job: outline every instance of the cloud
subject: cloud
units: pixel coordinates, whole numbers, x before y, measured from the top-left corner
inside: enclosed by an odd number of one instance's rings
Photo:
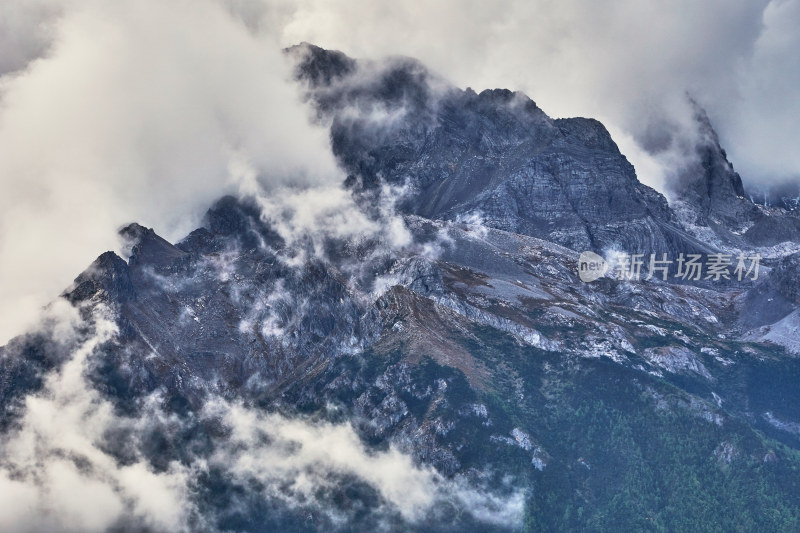
[[[645,181],[661,187],[681,146],[671,147],[675,136],[693,135],[691,108],[685,98],[686,91],[707,108],[734,162],[743,172],[745,180],[772,180],[800,175],[800,163],[795,146],[800,135],[800,125],[793,119],[800,104],[800,94],[795,90],[800,72],[796,62],[800,0],[714,0],[700,3],[686,0],[665,3],[652,0],[625,0],[611,3],[588,0],[502,0],[492,3],[450,0],[392,3],[349,0],[333,3],[320,0],[302,0],[283,31],[284,45],[306,40],[325,47],[337,48],[356,56],[373,57],[399,53],[417,57],[461,87],[486,88],[502,87],[523,90],[552,116],[596,116],[628,140],[624,147]]]
[[[379,523],[400,521],[411,525],[439,517],[442,507],[471,515],[478,521],[515,529],[521,524],[526,491],[509,486],[498,492],[462,477],[446,478],[429,466],[421,465],[394,446],[379,451],[366,446],[351,425],[267,412],[211,395],[200,413],[181,416],[165,411],[166,401],[158,391],[136,402],[131,414],[120,414],[88,377],[94,365],[105,357],[107,343],[115,341],[117,330],[109,310],[100,305],[93,309],[90,322],[76,322],[65,309],[50,315],[75,348],[61,365],[46,375],[42,389],[25,397],[25,409],[13,428],[0,437],[0,530],[20,532],[100,532],[112,530],[191,531],[216,531],[219,517],[234,512],[248,513],[262,501],[281,514],[309,510],[326,515],[332,524],[347,528],[365,512]],[[237,487],[218,501],[205,501],[202,494],[222,490],[204,484],[213,470]],[[180,462],[170,459],[170,449],[195,450]],[[152,447],[148,435],[158,435],[166,445]],[[200,442],[211,438],[212,446],[196,446],[192,438]],[[360,503],[342,504],[339,494]]]
[[[152,412],[141,421],[117,417],[111,404],[100,396],[86,380],[85,374],[96,351],[116,335],[116,327],[107,317],[107,311],[99,306],[94,312],[93,326],[89,335],[74,329],[69,313],[65,313],[60,325],[61,333],[72,329],[71,337],[78,340],[75,350],[62,366],[47,376],[42,391],[26,397],[24,413],[17,425],[0,439],[0,490],[4,503],[0,510],[0,530],[21,532],[50,531],[101,532],[119,524],[131,521],[161,530],[185,531],[190,504],[187,498],[189,471],[173,463],[167,471],[156,473],[141,456],[123,466],[105,450],[106,434],[113,427],[142,425],[152,420]]]
[[[800,85],[800,70],[795,59],[800,45],[800,35],[796,30],[800,17],[800,0],[771,1],[763,13],[763,29],[754,43],[752,54],[744,60],[737,70],[737,86],[739,98],[726,109],[725,102],[704,102],[713,112],[712,119],[720,125],[721,136],[744,176],[751,179],[769,181],[776,178],[800,180],[800,153],[797,149],[800,127],[795,119],[800,113],[800,97],[796,88]]]
[[[231,171],[237,160],[246,160],[264,189],[290,184],[295,187],[337,184],[342,178],[329,148],[327,130],[309,125],[309,112],[291,80],[291,68],[270,31],[255,33],[229,4],[210,0],[189,3],[178,0],[112,3],[96,0],[4,4],[2,21],[16,30],[4,36],[0,93],[0,282],[0,343],[35,319],[39,308],[62,290],[101,251],[117,248],[116,228],[133,220],[155,227],[172,240],[195,228],[204,209],[218,196],[239,190],[238,176]],[[265,20],[278,23],[278,9]]]
[[[0,19],[0,75],[23,69],[32,61],[40,57],[46,52],[51,40],[52,25],[62,12],[61,5],[57,0],[36,0],[27,2],[11,0],[4,8],[3,15]]]
[[[233,430],[230,436],[230,446],[223,447],[212,460],[229,468],[233,474],[244,480],[252,478],[263,482],[272,495],[303,501],[313,500],[321,485],[333,485],[338,481],[330,472],[351,473],[373,485],[390,504],[396,506],[405,519],[413,519],[432,506],[436,491],[436,473],[428,467],[417,467],[409,457],[394,449],[373,454],[367,451],[350,425],[336,425],[325,423],[312,424],[298,419],[292,420],[279,415],[261,415],[254,410],[219,402],[209,407],[209,413],[219,417]]]
[[[430,467],[417,465],[412,458],[392,446],[387,450],[378,452],[367,449],[351,425],[320,422],[263,413],[218,399],[206,405],[206,416],[220,420],[232,430],[225,446],[221,446],[210,460],[210,464],[221,464],[242,483],[252,486],[251,480],[258,480],[266,497],[283,499],[289,506],[310,505],[326,510],[334,520],[344,518],[337,515],[339,511],[330,501],[320,500],[318,496],[328,494],[323,488],[343,489],[341,476],[353,476],[375,489],[388,507],[382,512],[396,512],[406,521],[413,524],[432,516],[438,506],[451,504],[481,521],[512,528],[520,526],[524,509],[524,491],[516,490],[505,496],[477,488],[462,478],[446,479]]]

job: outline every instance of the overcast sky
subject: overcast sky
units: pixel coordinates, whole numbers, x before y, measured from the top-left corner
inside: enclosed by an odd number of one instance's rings
[[[691,133],[686,93],[706,107],[736,168],[747,182],[796,179],[800,170],[800,60],[800,0],[616,0],[508,0],[486,1],[264,0],[4,0],[0,8],[0,343],[32,321],[37,309],[57,294],[101,251],[116,248],[115,231],[122,223],[137,220],[174,239],[192,228],[210,201],[257,175],[265,189],[298,182],[310,187],[335,185],[341,178],[329,152],[326,133],[310,125],[279,48],[305,40],[359,57],[399,54],[417,57],[457,85],[477,89],[501,87],[523,90],[552,116],[591,116],[602,119],[636,167],[641,180],[663,189],[674,153],[668,141]]]

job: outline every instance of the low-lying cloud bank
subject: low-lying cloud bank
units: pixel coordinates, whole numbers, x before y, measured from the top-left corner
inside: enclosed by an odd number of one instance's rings
[[[122,424],[141,424],[145,421],[119,419],[114,413],[113,406],[88,385],[85,375],[90,359],[98,348],[116,334],[115,324],[103,316],[104,310],[98,309],[93,333],[84,338],[68,324],[62,326],[63,342],[76,342],[76,350],[63,366],[47,377],[42,391],[25,398],[24,412],[16,427],[0,438],[0,490],[4,503],[0,510],[0,530],[21,532],[48,531],[82,532],[106,531],[113,526],[124,527],[126,523],[137,522],[160,530],[187,531],[186,519],[190,506],[187,488],[190,472],[184,467],[174,465],[164,472],[157,473],[140,457],[124,466],[104,449],[107,432]],[[71,310],[62,307],[58,320],[73,319]]]
[[[417,465],[411,457],[392,447],[381,452],[369,449],[351,426],[269,413],[212,395],[201,413],[180,416],[164,411],[158,392],[140,401],[136,415],[118,413],[111,402],[94,388],[87,376],[102,355],[102,346],[115,338],[116,330],[110,310],[97,306],[89,323],[80,321],[76,310],[66,304],[51,311],[51,334],[57,331],[60,345],[75,347],[68,359],[48,375],[41,390],[24,398],[24,408],[14,427],[0,438],[0,490],[5,504],[0,508],[0,530],[24,532],[44,531],[99,532],[112,530],[193,531],[217,531],[220,517],[233,511],[248,515],[248,506],[270,505],[277,514],[319,513],[331,527],[352,527],[354,505],[380,528],[399,523],[414,524],[437,517],[442,509],[471,514],[475,520],[514,529],[521,525],[525,497],[522,489],[500,495],[473,485],[462,478],[446,479],[429,467]],[[194,442],[203,442],[211,437],[211,446],[180,461],[165,459],[172,445],[196,449]],[[239,490],[214,495],[211,502],[202,499],[210,490],[208,480],[212,472]],[[162,449],[148,447],[148,435],[159,434],[167,446]],[[336,497],[349,487],[362,496],[348,492],[349,506]]]

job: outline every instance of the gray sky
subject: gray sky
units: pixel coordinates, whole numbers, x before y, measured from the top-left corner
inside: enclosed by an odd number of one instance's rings
[[[691,135],[686,92],[706,107],[732,160],[746,182],[796,179],[800,170],[800,90],[800,31],[800,0],[617,0],[378,1],[370,0],[144,0],[113,2],[97,0],[5,0],[0,8],[0,294],[0,343],[19,331],[99,253],[116,247],[116,227],[135,219],[174,239],[191,229],[212,199],[257,181],[266,190],[299,183],[307,187],[333,187],[341,178],[329,152],[326,132],[310,125],[279,48],[305,40],[362,58],[398,54],[417,57],[457,85],[477,89],[501,87],[523,90],[552,116],[593,116],[604,121],[645,182],[662,189],[681,156],[678,140]],[[652,153],[653,139],[662,139],[660,151]]]

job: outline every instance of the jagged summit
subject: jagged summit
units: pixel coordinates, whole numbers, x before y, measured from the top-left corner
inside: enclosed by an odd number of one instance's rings
[[[100,255],[89,268],[78,276],[73,283],[74,284],[61,295],[73,304],[95,298],[99,301],[110,302],[114,304],[131,300],[134,296],[133,286],[131,282],[129,266],[123,259],[113,252],[109,251]]]
[[[351,73],[356,70],[356,61],[350,58],[340,51],[329,51],[309,43],[304,42],[286,49],[287,53],[295,58],[304,75],[304,79],[314,85],[328,85],[335,79]]]
[[[774,206],[768,208],[755,202],[753,196],[747,193],[743,180],[731,163],[705,110],[694,99],[688,98],[693,110],[696,142],[688,148],[688,153],[677,174],[674,183],[670,184],[673,200],[671,205],[685,231],[715,247],[726,250],[747,249],[776,246],[782,243],[800,243],[800,217],[789,208],[791,202],[787,199],[774,202]]]
[[[619,248],[635,252],[704,249],[703,245],[679,231],[663,196],[638,181],[634,170],[600,121],[582,118],[552,120],[526,95],[505,90],[462,91],[437,79],[417,63],[396,60],[378,66],[343,60],[341,53],[306,46],[306,57],[298,64],[298,76],[310,82],[309,93],[321,113],[330,120],[333,149],[354,182],[369,187],[381,182],[408,187],[399,205],[405,212],[430,218],[455,219],[478,215],[491,227],[548,239],[575,249]],[[389,119],[376,121],[376,110]],[[336,75],[319,77],[320,69]]]
[[[742,180],[731,164],[705,112],[693,101],[699,139],[692,158],[679,177],[675,213],[661,194],[639,182],[632,167],[601,122],[585,118],[551,119],[527,95],[503,89],[462,91],[433,74],[417,61],[398,57],[382,63],[353,60],[341,53],[305,44],[289,50],[298,58],[297,78],[307,82],[308,94],[321,116],[330,123],[333,151],[349,174],[350,185],[368,189],[382,183],[406,187],[398,207],[405,212],[430,218],[454,220],[478,216],[491,227],[547,239],[577,250],[623,250],[633,253],[696,252],[769,246],[788,241],[800,242],[800,219],[781,212],[764,212],[745,193]]]
[[[179,262],[186,254],[155,233],[154,229],[144,227],[135,222],[119,230],[120,236],[125,240],[130,251],[129,265],[135,266],[142,262],[149,263],[159,268],[166,268]]]
[[[250,199],[225,196],[214,203],[208,210],[203,219],[203,227],[192,233],[177,246],[184,248],[202,250],[204,246],[210,245],[214,236],[218,236],[236,239],[241,247],[245,249],[271,247],[278,250],[284,246],[283,239],[267,224],[262,220],[260,208]]]
[[[735,171],[724,150],[706,112],[694,101],[690,99],[694,112],[694,117],[698,132],[698,142],[695,148],[696,160],[691,162],[678,178],[677,191],[678,198],[692,205],[696,210],[699,223],[704,225],[721,224],[731,227],[736,227],[753,220],[758,216],[758,210],[751,200],[746,196],[740,175]]]

